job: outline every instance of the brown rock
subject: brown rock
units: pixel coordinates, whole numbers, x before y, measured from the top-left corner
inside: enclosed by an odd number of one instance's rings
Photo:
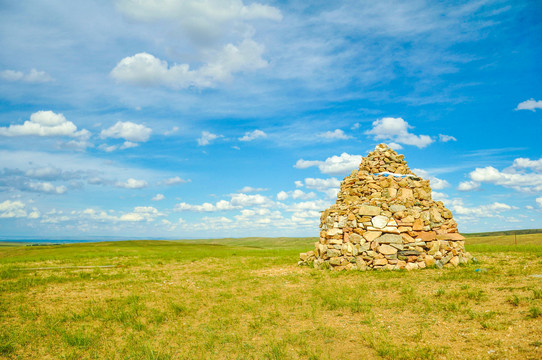
[[[392,255],[397,253],[397,249],[389,245],[385,244],[382,245],[381,244],[378,250],[381,253],[385,255]]]
[[[363,237],[369,242],[373,241],[381,235],[383,233],[380,231],[368,231],[363,234]]]
[[[416,219],[413,224],[412,229],[415,231],[421,231],[423,228],[423,221],[420,219]]]
[[[420,240],[425,242],[435,240],[437,239],[436,234],[434,231],[422,231],[418,233],[418,235],[417,239],[421,239]]]

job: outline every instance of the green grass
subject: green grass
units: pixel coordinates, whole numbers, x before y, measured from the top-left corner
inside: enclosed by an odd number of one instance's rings
[[[539,278],[530,275],[542,274],[542,235],[527,234],[522,236],[539,236],[522,248],[511,248],[507,238],[484,239],[468,238],[467,245],[480,262],[454,269],[382,272],[331,272],[296,266],[298,253],[312,249],[315,238],[260,238],[160,241],[131,241],[75,244],[58,246],[0,247],[0,358],[106,359],[446,359],[488,358],[488,349],[495,358],[541,358],[542,351],[537,334],[541,333],[542,288]],[[111,268],[75,268],[73,267],[115,265]]]

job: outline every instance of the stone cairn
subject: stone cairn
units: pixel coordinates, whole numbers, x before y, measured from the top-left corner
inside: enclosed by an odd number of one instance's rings
[[[315,243],[315,250],[300,254],[299,265],[312,265],[317,268],[330,268],[334,270],[366,270],[370,269],[389,270],[405,269],[410,270],[434,266],[439,268],[452,267],[467,263],[473,257],[464,249],[464,237],[458,233],[457,226],[450,211],[444,207],[442,201],[432,201],[429,180],[423,180],[410,171],[404,158],[384,144],[380,144],[363,159],[358,170],[354,170],[341,184],[336,203],[321,213],[320,240]]]

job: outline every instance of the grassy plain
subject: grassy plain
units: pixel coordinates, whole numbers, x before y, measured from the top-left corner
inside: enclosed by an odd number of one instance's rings
[[[0,358],[17,359],[490,359],[541,359],[542,353],[542,234],[518,235],[518,245],[509,237],[469,237],[468,248],[481,262],[455,269],[385,272],[338,272],[322,271],[296,265],[298,253],[313,248],[314,238],[263,238],[175,241],[135,241],[27,247],[4,246],[0,248]],[[76,268],[109,265],[114,267]]]

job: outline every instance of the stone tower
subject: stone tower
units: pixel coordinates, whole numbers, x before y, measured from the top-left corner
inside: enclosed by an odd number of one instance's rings
[[[328,267],[334,270],[360,270],[375,269],[388,270],[405,269],[409,270],[434,266],[438,267],[453,266],[468,262],[472,257],[464,249],[464,237],[457,232],[457,225],[450,211],[444,207],[442,202],[432,200],[429,180],[423,180],[410,171],[404,158],[384,144],[380,144],[362,160],[359,169],[353,171],[341,184],[336,203],[321,213],[320,240],[315,243],[315,250],[300,254],[300,265],[313,265],[320,268]]]

